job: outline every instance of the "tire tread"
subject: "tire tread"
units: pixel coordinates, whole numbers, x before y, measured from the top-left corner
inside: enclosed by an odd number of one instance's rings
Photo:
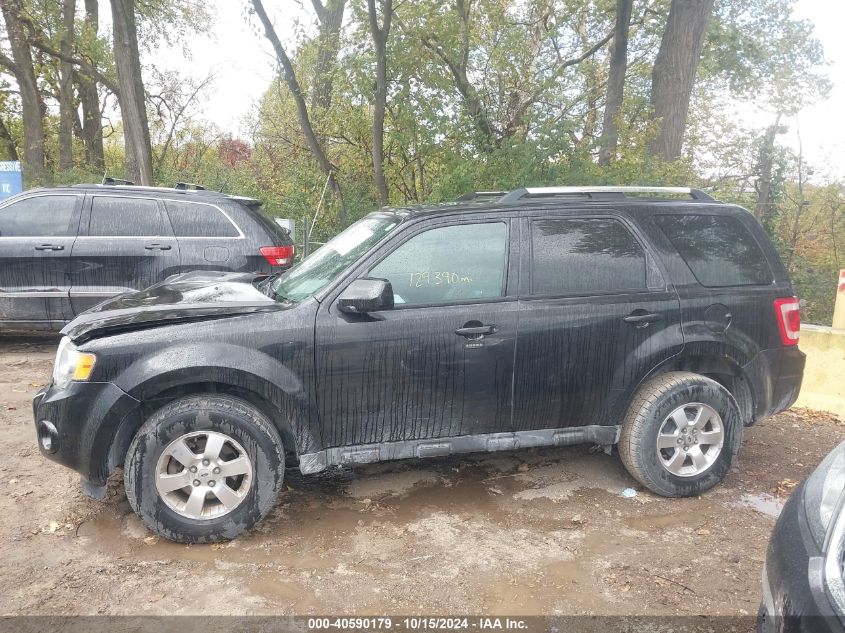
[[[258,429],[272,439],[277,449],[281,472],[284,473],[284,452],[280,436],[276,428],[265,415],[247,402],[238,398],[222,394],[216,395],[203,394],[183,397],[166,404],[152,414],[134,436],[128,450],[124,470],[124,485],[127,498],[131,507],[150,530],[177,542],[194,543],[213,542],[226,539],[183,537],[168,529],[142,511],[136,495],[136,478],[140,469],[140,464],[136,464],[134,460],[139,445],[146,435],[155,432],[156,427],[169,418],[193,411],[197,409],[215,410],[223,414],[235,415],[246,418]],[[266,515],[274,507],[275,495],[271,501],[266,502],[262,508],[262,515]]]
[[[623,421],[618,447],[619,454],[624,466],[633,477],[648,489],[661,495],[671,497],[684,496],[679,492],[668,488],[664,483],[657,480],[643,467],[642,456],[652,449],[645,444],[651,441],[649,434],[649,427],[652,421],[649,415],[663,398],[676,389],[684,387],[691,381],[709,383],[728,394],[733,401],[733,396],[719,383],[703,375],[684,371],[674,371],[661,374],[646,382],[636,393],[629,406]],[[731,450],[726,445],[724,450]]]

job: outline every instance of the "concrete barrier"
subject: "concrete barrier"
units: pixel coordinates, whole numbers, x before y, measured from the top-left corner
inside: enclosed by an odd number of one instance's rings
[[[801,325],[799,348],[808,356],[801,391],[795,406],[799,406],[831,412],[845,420],[845,330],[813,325]]]

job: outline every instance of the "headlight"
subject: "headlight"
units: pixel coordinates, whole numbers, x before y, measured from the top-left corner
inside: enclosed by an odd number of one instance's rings
[[[805,511],[813,537],[824,556],[824,578],[827,591],[839,613],[845,614],[845,584],[843,580],[843,556],[845,541],[845,513],[842,508],[845,498],[845,441],[828,455],[808,479],[805,485],[804,499]]]
[[[59,388],[65,388],[72,380],[79,381],[89,380],[95,364],[96,358],[93,354],[81,352],[73,345],[68,337],[63,337],[58,348],[53,371],[53,384]]]
[[[816,543],[820,549],[824,546],[825,539],[834,517],[842,494],[845,489],[845,441],[830,453],[810,476],[805,485],[804,501],[807,518]]]

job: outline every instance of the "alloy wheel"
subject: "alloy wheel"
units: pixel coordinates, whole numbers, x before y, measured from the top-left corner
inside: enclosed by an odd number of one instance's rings
[[[721,452],[724,441],[724,426],[720,415],[711,407],[702,403],[689,403],[675,409],[664,420],[658,432],[656,446],[661,464],[669,473],[681,477],[692,477],[702,474],[712,466]]]
[[[163,501],[175,512],[184,517],[197,520],[216,518],[229,513],[241,504],[246,497],[254,481],[252,464],[244,448],[233,438],[223,433],[212,431],[198,431],[183,435],[167,445],[156,464],[156,488]]]

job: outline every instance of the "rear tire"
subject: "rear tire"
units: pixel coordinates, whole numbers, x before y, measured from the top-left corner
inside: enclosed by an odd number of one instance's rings
[[[651,491],[666,497],[696,496],[716,485],[727,475],[737,456],[741,443],[743,426],[739,409],[735,399],[722,385],[704,376],[688,372],[672,372],[657,376],[642,386],[635,396],[624,419],[618,449],[623,463],[630,474]]]
[[[127,497],[131,506],[149,529],[170,540],[183,543],[207,543],[229,540],[250,529],[270,512],[282,487],[284,472],[284,453],[278,432],[267,417],[243,400],[223,395],[186,397],[169,403],[152,415],[135,436],[127,452],[124,478]]]

